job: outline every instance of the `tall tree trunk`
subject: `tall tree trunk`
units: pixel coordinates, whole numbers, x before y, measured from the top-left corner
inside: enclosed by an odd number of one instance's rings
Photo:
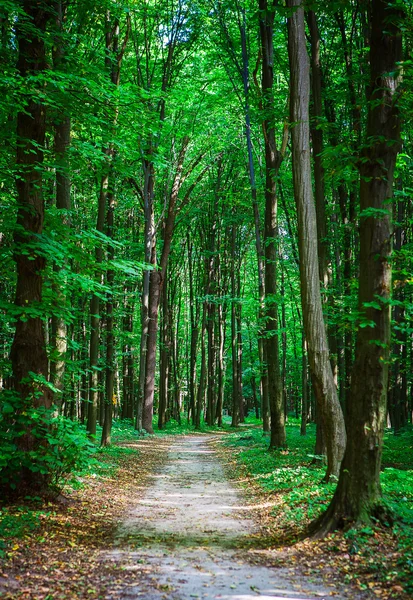
[[[201,424],[201,418],[204,402],[205,391],[207,370],[206,363],[205,337],[206,327],[206,302],[204,302],[203,307],[201,331],[201,367],[199,384],[197,394],[196,406],[195,423],[195,428],[200,430]]]
[[[306,342],[304,332],[302,334],[302,392],[301,415],[301,420],[300,435],[305,436],[306,434],[306,429],[308,414],[308,384],[307,363]]]
[[[392,352],[392,361],[391,378],[389,378],[389,409],[393,416],[392,423],[394,430],[394,434],[397,435],[402,427],[406,424],[406,397],[405,374],[406,366],[405,353],[407,340],[406,337],[406,329],[404,325],[406,319],[404,297],[404,286],[398,284],[394,290],[393,297],[398,303],[393,307],[394,337]],[[405,199],[400,197],[394,205],[394,210],[396,225],[394,235],[395,265],[397,271],[402,268],[400,252],[405,242],[405,232],[403,228],[403,224],[405,217]]]
[[[33,381],[33,375],[47,380],[48,372],[48,360],[46,351],[44,323],[40,316],[26,316],[25,310],[38,309],[42,306],[42,275],[45,265],[45,260],[41,253],[37,253],[35,247],[37,236],[42,233],[44,217],[44,201],[42,191],[43,149],[45,140],[46,120],[46,106],[41,102],[42,92],[38,94],[33,93],[17,116],[16,186],[17,190],[17,225],[14,235],[15,248],[14,253],[17,269],[17,275],[15,305],[21,312],[21,319],[16,320],[16,327],[10,355],[14,380],[14,387],[23,400],[34,405],[48,408],[52,405],[53,397],[51,390],[41,382]],[[51,12],[44,10],[46,6],[33,0],[24,0],[22,13],[19,17],[16,30],[18,45],[18,60],[17,67],[23,82],[29,78],[42,80],[46,68],[45,47],[45,34],[47,22],[51,17]],[[19,446],[31,449],[40,441],[28,434],[18,439]],[[31,81],[31,87],[40,88],[43,84]]]
[[[150,274],[148,305],[148,325],[143,403],[142,426],[148,433],[153,433],[152,423],[154,398],[156,363],[156,346],[158,327],[159,304],[169,258],[174,230],[176,214],[176,205],[180,188],[182,183],[182,172],[185,157],[190,138],[184,137],[178,158],[176,170],[171,192],[169,198],[167,214],[164,224],[163,237],[163,245],[159,268],[157,268],[154,223],[153,192],[151,196],[150,208],[148,205],[148,216],[152,225],[148,240],[151,240],[151,263],[154,267]]]
[[[262,403],[263,429],[265,433],[270,430],[269,417],[268,378],[268,373],[264,361],[265,328],[264,324],[265,309],[264,305],[265,299],[264,253],[262,246],[262,240],[259,208],[257,195],[257,191],[251,134],[251,114],[249,96],[249,61],[247,43],[246,20],[245,9],[242,9],[242,19],[239,19],[242,51],[242,71],[245,105],[245,130],[248,158],[248,169],[250,181],[252,204],[254,220],[255,243],[257,258],[259,306],[258,315],[260,326],[258,338],[260,369],[261,380],[260,384]]]
[[[55,133],[54,138],[56,162],[56,209],[63,211],[62,223],[65,228],[71,226],[67,213],[71,208],[71,182],[69,172],[69,151],[71,136],[71,120],[65,109],[61,109],[55,121],[54,126]],[[60,410],[64,391],[64,380],[67,346],[67,324],[63,316],[52,315],[52,340],[54,357],[51,366],[51,377],[53,384],[59,391],[55,397],[55,403]],[[64,42],[61,37],[66,9],[65,3],[58,1],[56,7],[56,23],[57,33],[53,55],[54,69],[61,69],[65,56]],[[54,288],[58,310],[62,310],[66,303],[65,290],[60,286],[55,284]],[[61,269],[55,262],[53,269],[57,272]]]
[[[307,18],[311,40],[311,70],[313,109],[311,131],[311,136],[313,148],[314,178],[315,203],[317,222],[319,274],[322,289],[325,293],[332,284],[332,277],[329,252],[330,248],[326,215],[326,200],[324,176],[324,169],[321,154],[323,150],[323,133],[321,125],[323,116],[322,101],[322,78],[320,52],[321,43],[317,21],[315,13],[310,10],[307,14]],[[328,310],[333,302],[333,293],[329,297],[325,295],[323,300],[330,355],[330,360],[334,379],[337,385],[338,380],[337,363],[337,333],[333,325],[328,322]]]
[[[170,366],[170,352],[171,346],[170,331],[171,327],[170,320],[170,315],[168,299],[168,270],[165,274],[165,279],[162,291],[162,320],[160,346],[160,367],[159,390],[158,424],[158,428],[161,430],[165,427],[168,402],[169,376]]]
[[[153,408],[155,385],[156,355],[156,344],[158,328],[158,311],[161,292],[161,274],[155,267],[151,272],[150,277],[149,296],[148,319],[147,351],[146,356],[145,381],[142,422],[143,429],[149,433],[153,433]],[[156,265],[156,260],[152,264]]]
[[[218,336],[217,369],[217,400],[216,413],[215,417],[219,427],[222,427],[223,422],[222,417],[224,399],[225,383],[225,358],[224,360],[225,344],[226,318],[226,307],[224,307],[222,302],[218,302],[217,313],[218,321],[217,325],[218,331]],[[225,291],[223,283],[223,274],[222,263],[220,258],[220,254],[218,251],[217,259],[218,285],[221,296],[225,296]]]
[[[216,221],[218,192],[213,207],[213,213],[210,232],[209,231],[208,256],[206,261],[207,267],[208,279],[206,293],[207,299],[207,328],[208,350],[208,366],[207,389],[207,402],[206,421],[208,425],[213,425],[215,421],[216,405],[216,363],[215,330],[216,303],[210,298],[216,294]]]
[[[273,25],[276,5],[276,1],[259,0],[260,17],[259,22],[262,56],[262,101],[264,117],[263,122],[263,128],[265,147],[265,224],[264,228],[265,252],[265,273],[266,359],[268,382],[268,393],[271,421],[271,431],[270,448],[283,447],[286,443],[286,437],[279,355],[277,289],[276,263],[277,259],[277,205],[276,180],[282,160],[282,152],[277,150],[276,146],[274,126],[273,65]]]
[[[114,338],[113,323],[114,319],[113,314],[113,300],[114,270],[110,267],[107,272],[107,286],[109,290],[108,298],[106,302],[106,365],[105,369],[106,373],[105,382],[105,404],[104,419],[101,442],[101,446],[108,446],[111,442],[111,436],[113,409],[114,381],[115,368],[114,365]],[[108,202],[106,223],[107,227],[106,234],[108,238],[113,239],[114,216],[115,200],[111,190],[107,197]],[[108,262],[113,261],[114,257],[114,246],[109,243],[108,252]]]
[[[231,228],[231,294],[232,298],[231,305],[231,345],[232,367],[232,419],[231,426],[236,427],[239,425],[240,415],[240,405],[238,371],[237,325],[236,314],[236,258],[236,226],[234,222]]]
[[[402,58],[402,40],[399,25],[403,16],[393,3],[386,0],[372,0],[372,33],[370,49],[371,83],[367,123],[366,142],[361,163],[360,198],[360,267],[358,304],[363,320],[367,320],[372,326],[358,327],[356,343],[356,356],[351,379],[351,392],[348,404],[348,441],[337,488],[330,506],[315,525],[317,535],[322,535],[337,527],[342,527],[354,522],[370,522],[372,518],[387,519],[386,511],[381,500],[380,472],[383,436],[387,413],[386,407],[390,342],[391,244],[391,213],[388,209],[388,202],[392,195],[393,177],[395,164],[400,145],[400,121],[397,106],[397,91],[399,80],[398,65]]]
[[[192,418],[192,424],[196,426],[196,416],[197,412],[196,403],[196,362],[198,339],[199,332],[198,323],[198,306],[196,303],[194,288],[193,261],[193,251],[192,244],[190,240],[190,236],[188,231],[187,241],[188,263],[189,287],[190,321],[190,355],[189,378],[190,411]]]
[[[281,270],[281,295],[282,299],[281,316],[282,344],[282,353],[281,376],[282,385],[283,405],[284,413],[286,421],[288,417],[287,396],[286,380],[287,374],[287,328],[286,313],[285,290],[285,275],[283,267]],[[280,260],[281,258],[281,250],[280,252]]]
[[[243,393],[243,369],[242,365],[243,351],[242,328],[242,304],[239,300],[236,305],[236,324],[237,346],[237,383],[238,391],[239,413],[239,422],[244,424],[245,420],[244,402]],[[238,265],[237,288],[237,292],[238,298],[241,298],[241,276],[240,265]]]
[[[149,327],[149,307],[151,276],[151,270],[145,270],[143,274],[143,285],[141,305],[141,328],[140,351],[140,361],[136,419],[135,428],[139,431],[146,427],[143,423],[147,358]],[[155,242],[154,197],[154,166],[152,160],[144,159],[144,187],[143,191],[144,201],[144,218],[145,222],[144,231],[144,240],[145,248],[144,253],[145,263],[156,265]],[[146,419],[146,424],[152,431],[152,412]],[[151,413],[151,406],[148,407]]]
[[[301,0],[289,0],[287,5],[295,10],[288,21],[288,44],[290,67],[290,102],[292,129],[293,159],[293,179],[298,221],[301,293],[305,334],[308,346],[308,356],[318,408],[325,431],[327,454],[327,469],[326,478],[338,474],[346,443],[344,419],[337,395],[336,387],[329,359],[329,349],[323,315],[318,269],[319,265],[317,247],[317,227],[316,214],[312,191],[309,125],[309,93],[310,89],[309,62],[306,46],[304,16]]]
[[[96,429],[98,394],[98,359],[99,353],[100,303],[98,295],[93,295],[91,302],[90,371],[90,390],[87,429],[90,436],[96,435]],[[119,85],[121,63],[128,39],[130,23],[129,16],[126,17],[127,29],[122,46],[119,50],[119,23],[117,19],[112,20],[110,11],[106,11],[106,18],[105,45],[106,50],[105,67],[108,71],[111,83],[115,86]],[[109,142],[105,150],[105,157],[104,172],[101,178],[100,192],[98,201],[97,232],[104,232],[106,205],[110,188],[110,175],[111,165],[114,155],[113,143]],[[96,264],[98,273],[103,260],[103,247],[99,244],[96,248]],[[116,124],[119,113],[116,107],[111,121],[113,128]],[[113,211],[113,206],[108,209],[108,215]],[[111,194],[111,201],[114,201]]]

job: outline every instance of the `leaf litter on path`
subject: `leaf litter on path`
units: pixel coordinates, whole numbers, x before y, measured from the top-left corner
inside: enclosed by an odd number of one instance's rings
[[[73,491],[65,502],[47,503],[39,508],[39,525],[26,533],[20,541],[10,548],[0,563],[0,599],[5,600],[76,600],[104,598],[108,587],[120,589],[136,582],[136,573],[125,571],[125,565],[103,559],[103,553],[113,546],[117,524],[129,506],[137,501],[151,478],[166,458],[170,440],[166,438],[158,439],[149,438],[124,445],[137,452],[121,454],[115,458],[102,456],[102,460],[117,464],[105,477],[86,477],[82,489]],[[21,507],[7,507],[11,513],[21,511]]]

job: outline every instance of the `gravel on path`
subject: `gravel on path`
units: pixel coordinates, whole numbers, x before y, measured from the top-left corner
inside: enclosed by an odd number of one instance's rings
[[[108,560],[124,563],[123,569],[136,571],[138,583],[109,591],[106,600],[139,600],[189,600],[195,598],[209,600],[252,600],[258,598],[262,600],[309,600],[334,597],[339,600],[350,597],[346,592],[300,574],[297,567],[285,568],[269,567],[257,560],[258,552],[254,549],[259,541],[259,532],[250,511],[240,493],[226,478],[221,465],[212,447],[208,444],[210,437],[201,435],[178,438],[171,446],[168,460],[160,472],[154,475],[153,484],[119,527],[115,550],[109,553]]]

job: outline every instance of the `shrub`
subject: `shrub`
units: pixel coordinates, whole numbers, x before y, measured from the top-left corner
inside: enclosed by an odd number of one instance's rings
[[[45,491],[58,494],[69,478],[77,472],[84,470],[90,466],[95,448],[79,425],[67,418],[55,415],[53,410],[25,406],[21,399],[11,392],[4,392],[0,408],[0,486],[5,493],[14,494]]]

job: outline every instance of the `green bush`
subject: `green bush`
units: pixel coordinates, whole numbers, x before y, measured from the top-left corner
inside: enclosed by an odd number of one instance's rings
[[[88,468],[92,463],[92,455],[95,451],[95,447],[88,439],[85,433],[79,425],[64,417],[55,415],[52,410],[27,406],[11,392],[4,392],[0,408],[0,487],[6,493],[15,493],[35,491],[49,491],[57,494],[73,475]]]

